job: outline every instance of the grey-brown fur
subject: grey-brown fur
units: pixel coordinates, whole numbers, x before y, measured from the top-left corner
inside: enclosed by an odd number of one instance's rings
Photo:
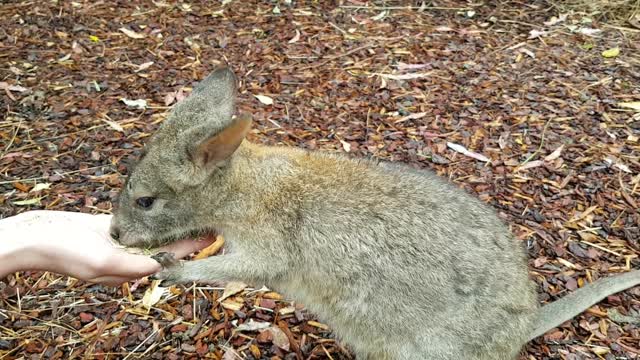
[[[564,322],[606,296],[637,284],[640,280],[636,271],[580,290],[539,311],[534,284],[529,280],[525,252],[492,208],[426,170],[414,170],[407,166],[285,147],[266,147],[243,141],[250,122],[246,117],[232,118],[236,79],[229,69],[219,69],[203,81],[194,94],[179,104],[146,146],[146,153],[139,161],[122,192],[113,223],[114,236],[127,246],[155,246],[197,233],[218,232],[226,238],[226,254],[173,266],[156,275],[169,283],[218,280],[240,280],[258,285],[264,284],[301,303],[331,326],[339,338],[353,349],[359,359],[419,360],[470,359],[514,360],[525,342]],[[143,196],[157,198],[148,210],[136,205],[136,199]]]

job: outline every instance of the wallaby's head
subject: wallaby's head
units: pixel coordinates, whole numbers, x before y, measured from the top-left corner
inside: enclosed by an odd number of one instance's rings
[[[111,236],[123,245],[143,247],[148,246],[153,247],[208,230],[202,228],[204,222],[198,220],[207,208],[213,208],[225,197],[228,168],[234,153],[241,144],[251,125],[250,117],[245,115],[235,116],[236,77],[229,68],[220,68],[201,81],[194,89],[191,95],[176,105],[165,121],[147,143],[140,158],[130,171],[115,208],[111,228]],[[203,199],[203,186],[207,187],[206,195]]]

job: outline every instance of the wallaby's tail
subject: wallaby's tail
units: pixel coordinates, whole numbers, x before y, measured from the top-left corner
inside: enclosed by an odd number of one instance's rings
[[[587,285],[556,301],[546,305],[539,309],[535,320],[533,329],[530,333],[529,340],[533,340],[537,337],[571,319],[608,296],[619,292],[640,284],[640,270],[634,270],[626,273],[601,279],[591,284]]]

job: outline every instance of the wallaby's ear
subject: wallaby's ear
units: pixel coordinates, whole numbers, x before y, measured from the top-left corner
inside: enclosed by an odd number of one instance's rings
[[[222,164],[235,152],[245,138],[251,127],[252,120],[250,114],[240,114],[232,119],[228,125],[220,131],[212,135],[204,136],[201,140],[189,145],[187,150],[189,158],[198,168],[209,170]]]
[[[215,70],[194,87],[192,96],[196,102],[200,102],[204,105],[205,113],[216,113],[223,117],[231,118],[234,111],[237,86],[237,79],[232,70],[228,67],[220,67]]]

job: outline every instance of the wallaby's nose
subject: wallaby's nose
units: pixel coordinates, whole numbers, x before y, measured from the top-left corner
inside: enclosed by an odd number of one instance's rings
[[[110,231],[110,235],[113,240],[119,240],[120,236],[120,232],[118,228],[116,227],[111,227]]]

